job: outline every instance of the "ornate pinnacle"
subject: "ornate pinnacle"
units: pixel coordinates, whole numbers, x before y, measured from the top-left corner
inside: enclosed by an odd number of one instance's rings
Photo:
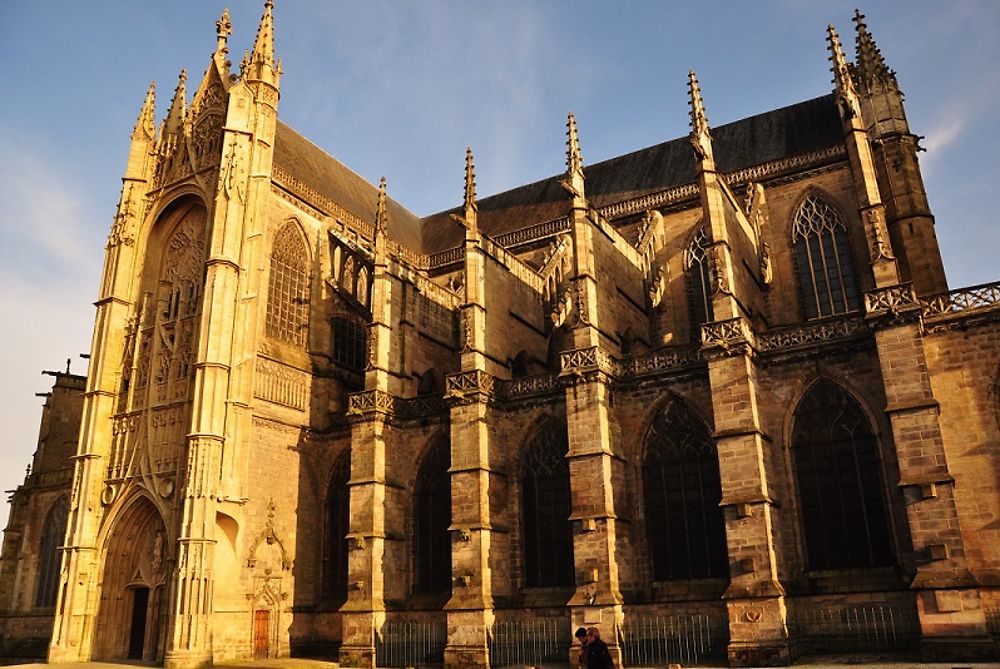
[[[476,186],[475,181],[473,152],[470,145],[466,152],[465,183],[464,204],[466,211],[477,208],[476,199]]]
[[[274,65],[273,6],[272,0],[266,0],[265,9],[257,32],[250,59],[257,69],[256,76],[260,78],[261,70],[267,69],[273,71]]]
[[[228,53],[227,39],[232,33],[232,25],[228,8],[225,8],[220,18],[216,23],[217,33],[217,45],[216,52],[224,55]]]
[[[387,228],[388,219],[387,208],[386,185],[386,179],[383,175],[380,180],[378,191],[375,219],[375,230],[377,234],[385,233]]]
[[[688,88],[689,86],[691,130],[690,140],[698,160],[713,160],[713,154],[710,131],[699,83],[695,72],[692,68],[689,72]]]
[[[567,173],[571,175],[579,173],[582,174],[583,168],[583,163],[580,146],[576,122],[574,114],[571,111],[568,116],[567,129],[568,142],[567,143]]]
[[[886,65],[885,61],[864,21],[865,15],[856,9],[853,19],[856,25],[856,65],[860,81],[868,86],[875,80],[895,83],[895,75]]]
[[[841,113],[844,118],[851,118],[860,114],[858,105],[857,94],[849,67],[846,60],[839,37],[833,25],[828,24],[828,42],[831,55],[829,59],[832,63],[832,69],[837,97],[840,104]]]
[[[186,69],[182,69],[179,75],[178,83],[165,121],[164,131],[169,134],[180,132],[183,124],[184,118],[186,98],[186,88],[187,74]]]
[[[146,139],[153,140],[155,131],[155,82],[151,82],[132,134],[132,139]]]

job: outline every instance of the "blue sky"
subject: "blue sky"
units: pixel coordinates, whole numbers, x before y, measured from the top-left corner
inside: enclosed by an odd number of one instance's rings
[[[279,116],[373,183],[384,173],[393,197],[422,215],[457,205],[461,199],[465,146],[473,146],[481,197],[563,170],[565,117],[571,109],[577,116],[585,164],[687,134],[686,71],[697,69],[710,122],[717,125],[827,93],[831,87],[824,28],[833,21],[853,55],[853,3],[829,0],[610,3],[598,1],[410,2],[276,0],[276,50],[284,63]],[[51,379],[38,375],[42,369],[62,368],[71,356],[74,372],[86,369],[78,354],[88,350],[104,246],[116,204],[131,130],[150,79],[156,81],[158,117],[164,115],[182,66],[189,70],[189,93],[195,88],[215,46],[215,22],[226,3],[214,0],[160,2],[129,0],[1,0],[0,5],[0,60],[5,66],[0,131],[0,306],[9,323],[0,333],[0,418],[5,428],[0,457],[0,488],[15,488],[35,447],[41,401],[34,393],[48,390]],[[1000,230],[994,204],[1000,182],[1000,4],[992,0],[949,1],[866,2],[868,25],[906,93],[911,130],[925,137],[921,163],[952,288],[996,280]],[[264,0],[232,0],[232,58],[235,63],[253,40]]]

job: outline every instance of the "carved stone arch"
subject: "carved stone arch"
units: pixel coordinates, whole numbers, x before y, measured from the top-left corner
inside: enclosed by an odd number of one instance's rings
[[[148,494],[137,485],[123,498],[115,513],[110,514],[103,528],[100,542],[101,572],[99,600],[94,624],[92,654],[93,659],[125,659],[160,660],[164,654],[167,611],[166,591],[175,547],[153,495]]]
[[[711,429],[714,424],[714,419],[711,413],[706,413],[701,406],[688,397],[672,390],[666,390],[653,401],[633,437],[630,445],[626,443],[632,449],[626,455],[630,457],[634,456],[634,461],[640,464],[646,455],[646,437],[653,425],[658,415],[673,402],[680,402],[700,420]]]
[[[301,262],[303,269],[308,269],[311,263],[311,250],[308,236],[302,223],[297,217],[293,216],[283,220],[280,224],[273,227],[270,247],[272,256],[277,252],[282,253],[282,257],[287,260],[292,260],[290,252],[295,253],[301,251]],[[295,248],[280,248],[284,245],[291,244],[293,240],[301,244],[301,249]]]
[[[805,552],[805,562],[811,570],[833,570],[888,566],[894,564],[896,551],[892,518],[892,496],[886,470],[885,454],[878,438],[877,423],[856,394],[827,376],[819,376],[807,385],[795,404],[791,435],[788,441],[792,473],[791,478]]]
[[[843,223],[846,229],[850,229],[850,222],[855,219],[849,213],[849,209],[842,204],[839,198],[827,190],[815,184],[807,184],[796,197],[792,206],[789,210],[790,214],[787,220],[787,226],[784,233],[790,238],[797,213],[810,197],[821,200],[831,207]]]
[[[257,565],[257,552],[263,543],[269,546],[276,545],[280,552],[280,566],[283,571],[291,570],[292,560],[287,551],[284,543],[276,530],[274,520],[276,507],[272,498],[268,504],[268,518],[263,529],[257,534],[248,551],[247,568],[254,569]]]
[[[162,228],[171,227],[169,220],[175,222],[183,211],[192,206],[200,206],[209,213],[208,199],[202,190],[192,183],[186,183],[169,189],[160,196],[149,208],[145,213],[139,227],[136,240],[137,249],[147,249],[151,243],[155,243],[164,236]]]
[[[366,308],[369,307],[370,284],[371,282],[369,269],[362,263],[358,270],[355,293],[355,298],[360,305]]]
[[[862,409],[870,421],[874,434],[880,440],[880,456],[885,447],[891,447],[881,443],[887,434],[891,439],[891,427],[883,410],[877,407],[884,405],[884,401],[870,396],[869,387],[863,384],[857,383],[854,379],[834,368],[818,363],[814,375],[796,379],[790,395],[794,400],[785,404],[781,423],[782,447],[785,451],[790,447],[795,415],[802,400],[813,386],[820,382],[827,381],[840,387],[852,397]]]

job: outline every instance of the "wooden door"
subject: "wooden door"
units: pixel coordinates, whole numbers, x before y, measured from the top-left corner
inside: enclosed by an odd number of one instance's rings
[[[268,658],[269,648],[269,610],[257,610],[254,612],[253,627],[253,655],[254,659]]]

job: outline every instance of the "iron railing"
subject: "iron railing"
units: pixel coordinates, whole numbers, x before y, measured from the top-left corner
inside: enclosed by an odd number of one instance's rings
[[[916,611],[910,606],[872,605],[819,608],[799,610],[792,619],[792,630],[803,644],[805,654],[815,654],[914,650],[920,643],[920,626]]]
[[[439,622],[428,622],[397,620],[388,620],[376,636],[376,666],[381,667],[413,667],[442,665],[446,640],[446,624]]]
[[[618,631],[623,666],[664,666],[668,664],[696,665],[706,660],[724,654],[726,643],[726,630],[713,628],[709,616],[701,614],[688,615],[627,618]]]
[[[489,654],[491,667],[538,665],[543,663],[552,662],[563,664],[567,661],[571,639],[568,635],[569,626],[568,621],[562,618],[541,618],[543,619],[498,621],[494,622],[488,634]]]

